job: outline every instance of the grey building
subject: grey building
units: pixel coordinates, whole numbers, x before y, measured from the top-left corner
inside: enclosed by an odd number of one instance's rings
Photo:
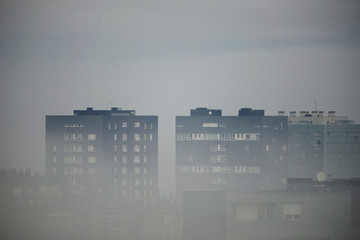
[[[231,191],[227,192],[219,191],[192,191],[184,193],[184,215],[183,240],[191,240],[195,239],[200,240],[216,240],[220,239],[231,240],[331,240],[358,239],[359,235],[352,227],[351,220],[351,193],[340,191],[292,192],[283,191],[281,192],[253,192]]]
[[[136,116],[134,110],[122,110],[116,107],[109,110],[94,110],[88,107],[87,110],[75,110],[72,116],[46,116],[46,174],[61,181],[65,191],[82,195],[108,197],[144,197],[157,195],[158,191],[158,116]]]
[[[360,140],[359,136],[360,130],[360,125],[347,119],[347,117],[338,117],[334,111],[329,111],[326,117],[322,111],[301,111],[299,116],[294,112],[290,112],[288,119],[288,130],[289,136],[288,151],[289,155],[288,164],[288,177],[293,178],[309,178],[322,180],[360,178]],[[285,112],[279,112],[279,115],[284,116]]]
[[[218,109],[197,108],[191,110],[190,116],[176,116],[176,183],[177,193],[181,194],[184,190],[229,190],[233,189],[252,190],[281,190],[286,188],[287,168],[287,116],[264,116],[264,110],[255,110],[248,108],[240,109],[237,116],[222,116],[222,111]]]

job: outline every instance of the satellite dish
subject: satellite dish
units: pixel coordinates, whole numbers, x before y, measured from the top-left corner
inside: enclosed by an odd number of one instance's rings
[[[316,177],[319,182],[324,182],[326,178],[326,176],[324,172],[319,172]]]

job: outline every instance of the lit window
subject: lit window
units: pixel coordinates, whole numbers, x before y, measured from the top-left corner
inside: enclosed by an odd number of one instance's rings
[[[296,221],[301,220],[302,210],[302,206],[299,204],[284,204],[283,207],[283,220],[288,221]]]
[[[127,145],[122,145],[122,152],[127,152]]]
[[[140,134],[139,133],[135,133],[134,136],[134,141],[140,141]]]
[[[88,134],[88,139],[89,141],[93,141],[96,140],[96,134]]]
[[[115,132],[114,137],[114,141],[118,140],[117,139],[117,134]]]
[[[127,135],[128,134],[124,133],[122,135],[122,141],[127,141]]]
[[[127,122],[122,122],[122,127],[125,128],[127,127]]]
[[[88,163],[96,163],[96,157],[94,156],[89,156],[88,159]]]
[[[137,127],[135,128],[140,127],[140,122],[134,122],[134,127]]]
[[[140,152],[140,145],[134,145],[134,152]]]
[[[266,152],[269,152],[269,145],[266,145]]]
[[[95,146],[93,145],[88,145],[88,152],[95,152]]]
[[[153,137],[152,138],[152,134],[149,134],[149,140],[152,141]]]

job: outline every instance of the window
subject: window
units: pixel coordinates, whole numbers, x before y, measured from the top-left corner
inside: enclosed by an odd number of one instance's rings
[[[140,156],[134,156],[134,163],[140,163]]]
[[[88,159],[88,163],[96,163],[96,157],[94,156],[89,156]]]
[[[117,127],[117,122],[114,122],[114,128],[116,131]]]
[[[122,152],[127,152],[127,145],[122,145]]]
[[[117,134],[115,132],[114,137],[114,141],[118,140],[117,139]]]
[[[284,145],[282,145],[282,151],[285,152],[287,151],[287,147],[284,143]]]
[[[122,180],[122,186],[127,186],[127,180],[128,179],[124,178]]]
[[[245,151],[249,151],[249,145],[245,145]]]
[[[299,204],[284,204],[283,207],[283,220],[288,221],[297,221],[301,219],[302,211],[302,206]]]
[[[152,134],[149,134],[149,139],[151,142],[153,138]]]
[[[143,148],[144,148],[144,152],[147,152],[147,145],[144,145]]]
[[[95,152],[95,146],[93,145],[88,145],[88,152]]]
[[[114,145],[114,152],[117,152],[117,145]]]
[[[134,145],[134,152],[140,152],[140,145]]]
[[[135,128],[140,127],[140,122],[134,122],[134,126]]]
[[[255,204],[239,203],[240,204],[236,204],[236,210],[235,217],[236,215],[236,220],[245,221],[254,221],[258,220],[258,209],[256,205]]]
[[[57,151],[57,146],[55,144],[52,148],[54,153],[55,152]]]
[[[93,141],[96,140],[96,134],[88,134],[88,139],[89,141]]]
[[[140,168],[139,167],[135,167],[134,169],[134,173],[135,175],[139,175],[140,173]]]
[[[125,163],[126,165],[127,161],[127,156],[122,156],[122,163]]]
[[[134,186],[139,186],[140,184],[140,179],[136,178],[134,180]],[[136,191],[136,190],[135,189],[135,191]]]
[[[134,136],[134,141],[140,141],[140,134],[139,133],[135,133]]]
[[[117,163],[117,156],[114,156],[114,163]]]
[[[127,169],[128,168],[124,167],[122,169],[122,174],[126,175],[127,173]]]
[[[127,135],[128,134],[124,133],[122,135],[122,141],[127,141]]]
[[[147,170],[148,169],[144,168],[144,174],[147,174]]]
[[[147,161],[147,157],[145,155],[144,157],[144,163],[148,162]]]
[[[96,168],[89,168],[88,170],[88,174],[92,175],[96,174]]]
[[[53,163],[56,163],[57,161],[56,157],[54,156],[52,159]]]
[[[266,152],[269,152],[269,145],[266,145]]]
[[[127,127],[127,122],[122,122],[122,127],[125,128]]]

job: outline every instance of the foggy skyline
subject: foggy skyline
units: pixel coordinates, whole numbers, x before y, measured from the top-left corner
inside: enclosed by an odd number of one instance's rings
[[[318,103],[318,110],[331,111],[360,123],[359,95],[360,29],[360,1],[278,1],[204,1],[200,0],[186,1],[46,1],[42,0],[22,1],[0,0],[0,132],[1,136],[0,153],[0,167],[29,168],[44,175],[45,167],[45,115],[69,115],[76,109],[121,107],[125,109],[135,109],[137,115],[159,115],[159,182],[161,193],[172,192],[174,187],[175,163],[175,116],[189,116],[190,109],[203,106],[223,109],[223,115],[236,115],[238,109],[245,107],[264,109],[266,115],[277,115],[278,110],[290,111],[315,110],[314,101]]]

